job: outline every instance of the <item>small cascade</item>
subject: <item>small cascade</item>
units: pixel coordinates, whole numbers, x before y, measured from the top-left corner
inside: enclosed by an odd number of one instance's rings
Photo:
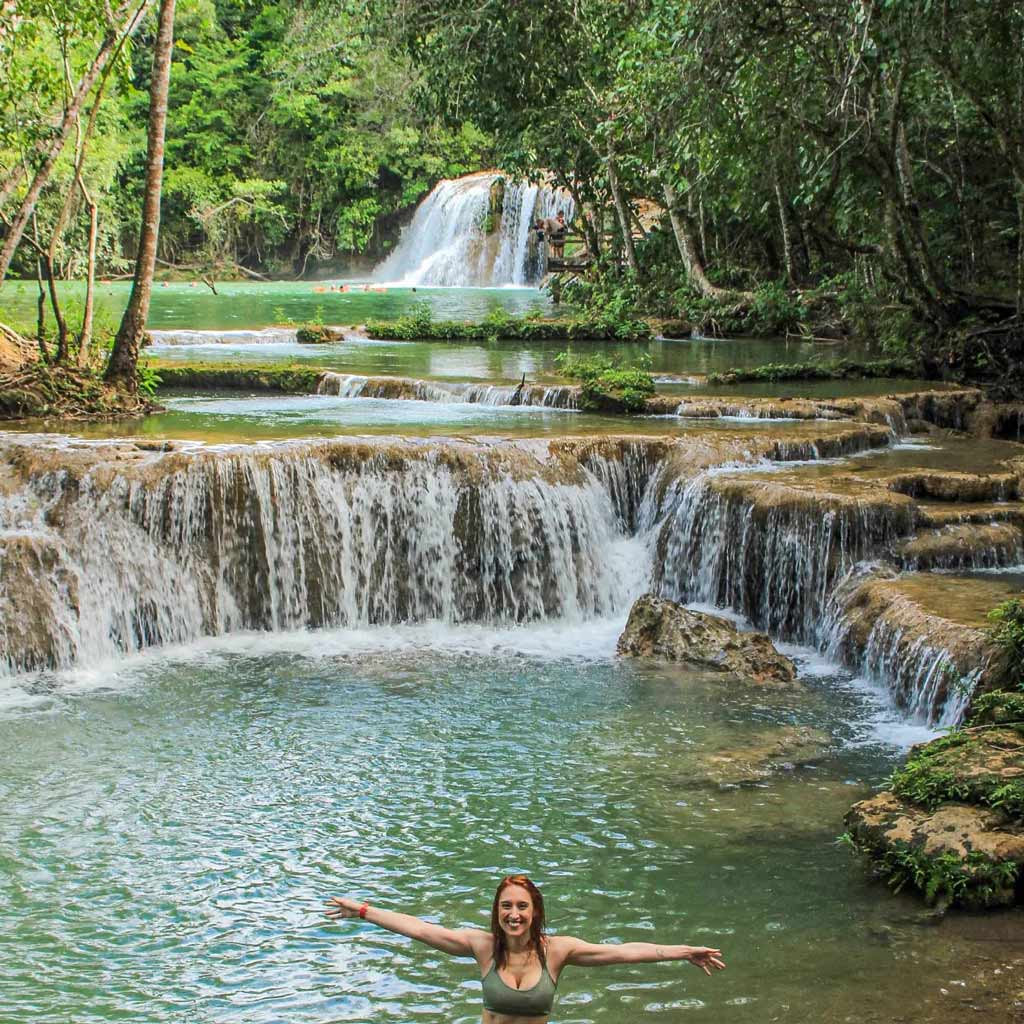
[[[707,603],[739,611],[758,627],[779,638],[812,644],[819,644],[822,615],[833,587],[854,565],[884,549],[913,529],[912,513],[906,505],[845,500],[831,494],[806,493],[771,481],[708,473],[689,480],[675,480],[667,489],[661,504],[656,583],[661,593],[677,601]]]
[[[148,330],[153,345],[165,346],[277,344],[296,343],[297,327],[268,327],[254,330],[219,330],[215,329],[203,330],[176,329]]]
[[[461,403],[494,406],[526,406],[568,410],[578,409],[579,388],[573,386],[497,385],[472,382],[449,382],[387,377],[373,378],[325,371],[318,382],[317,393],[349,398],[375,398],[397,400],[414,400],[445,403]]]
[[[530,227],[538,217],[554,216],[560,210],[571,220],[574,205],[567,193],[544,186],[508,180],[496,172],[481,172],[439,182],[417,209],[394,252],[374,271],[375,280],[398,282],[404,285],[469,286],[531,285],[540,280],[544,270]]]
[[[986,636],[981,630],[930,614],[902,590],[902,578],[892,570],[869,564],[851,571],[832,594],[822,620],[823,647],[831,656],[872,680],[888,688],[897,704],[918,718],[940,725],[954,725],[961,719],[976,685],[991,668]]]
[[[612,437],[477,443],[347,439],[208,448],[197,444],[159,452],[141,442],[73,442],[6,436],[0,510],[0,674],[93,664],[130,651],[238,631],[428,622],[510,624],[553,619],[570,623],[624,613],[638,594],[651,589],[675,600],[730,609],[778,639],[809,644],[889,688],[900,705],[932,722],[954,723],[962,716],[973,684],[994,678],[980,629],[951,619],[938,577],[906,570],[1021,561],[1023,531],[1012,507],[1005,522],[964,521],[937,528],[913,498],[839,472],[825,478],[763,460],[845,454],[887,439],[886,426],[861,424],[806,440],[707,434],[703,439]],[[512,387],[325,374],[320,391],[351,398],[374,397],[509,404]],[[530,388],[523,398],[541,406],[552,400],[542,388]]]
[[[542,462],[517,448],[322,442],[171,454],[109,452],[64,459],[64,469],[31,471],[22,488],[0,499],[0,573],[18,587],[5,587],[0,600],[0,644],[6,673],[97,662],[117,654],[234,631],[429,621],[513,623],[552,618],[573,621],[625,611],[647,580],[646,554],[623,531],[611,498],[596,475],[571,458]]]

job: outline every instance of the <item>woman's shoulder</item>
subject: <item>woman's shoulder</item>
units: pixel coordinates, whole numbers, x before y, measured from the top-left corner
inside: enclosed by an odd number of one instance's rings
[[[572,936],[549,934],[545,936],[545,944],[547,955],[556,955],[570,950],[576,944],[578,940]]]

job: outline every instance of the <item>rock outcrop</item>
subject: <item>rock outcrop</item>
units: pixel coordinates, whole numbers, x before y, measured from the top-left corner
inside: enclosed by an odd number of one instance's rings
[[[854,805],[846,816],[847,833],[856,848],[868,855],[878,873],[898,889],[908,885],[918,890],[929,903],[976,908],[1016,904],[1024,899],[1021,871],[1024,866],[1024,727],[1019,723],[967,729],[914,748],[905,767],[893,774],[892,789]]]
[[[739,631],[733,623],[721,617],[689,610],[674,602],[648,594],[635,601],[617,648],[619,654],[634,657],[651,657],[682,664],[701,670],[729,673],[750,678],[758,682],[789,683],[796,679],[796,670],[792,661],[779,653],[765,633]]]

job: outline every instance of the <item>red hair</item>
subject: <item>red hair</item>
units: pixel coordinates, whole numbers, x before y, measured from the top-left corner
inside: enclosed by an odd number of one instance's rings
[[[499,922],[499,905],[503,891],[513,885],[522,887],[527,891],[532,901],[533,909],[528,945],[537,955],[542,964],[546,961],[544,949],[545,939],[544,931],[545,919],[543,897],[537,886],[525,875],[510,875],[503,878],[497,888],[492,906],[491,919],[491,931],[494,943],[493,956],[496,968],[500,969],[506,965],[508,952],[506,935]]]

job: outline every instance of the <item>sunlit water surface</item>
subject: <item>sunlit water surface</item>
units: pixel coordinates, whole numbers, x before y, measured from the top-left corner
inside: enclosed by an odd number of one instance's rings
[[[682,419],[675,416],[618,417],[536,406],[494,406],[478,403],[352,398],[324,395],[289,396],[219,392],[199,395],[159,395],[164,411],[138,419],[90,422],[67,422],[52,420],[26,420],[4,425],[14,432],[45,433],[56,431],[73,436],[97,439],[136,437],[151,439],[220,442],[250,442],[338,436],[485,437],[523,438],[615,434],[674,437],[687,433],[704,441],[736,438],[750,441],[750,452],[762,451],[766,437],[815,440],[848,429],[848,422],[735,419],[726,420]]]
[[[742,684],[613,660],[619,622],[503,630],[435,627],[242,636],[55,678],[0,683],[0,1017],[6,1022],[207,1022],[478,1021],[481,1003],[475,968],[359,922],[329,924],[317,913],[323,896],[343,892],[453,925],[484,926],[493,884],[508,870],[526,870],[544,886],[552,930],[608,941],[657,939],[721,945],[730,968],[711,980],[682,963],[565,972],[553,1020],[568,1022],[704,1019],[730,1023],[925,1020],[898,1012],[961,978],[961,957],[979,946],[958,923],[922,927],[919,904],[887,896],[835,842],[844,810],[890,769],[902,745],[927,734],[899,722],[878,693],[808,661],[805,692],[770,695]],[[814,723],[832,736],[820,759],[755,784],[723,787],[704,780],[706,754],[744,747],[766,730],[794,723]]]

